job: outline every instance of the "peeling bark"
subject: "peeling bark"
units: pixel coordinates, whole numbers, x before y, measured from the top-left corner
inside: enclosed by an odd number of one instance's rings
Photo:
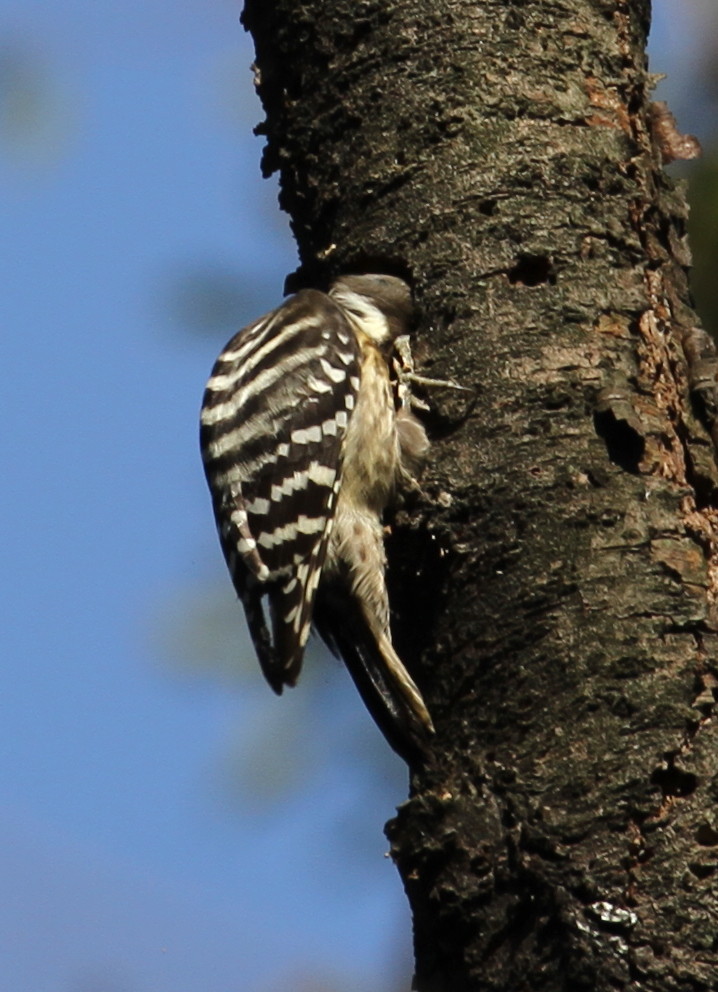
[[[666,148],[687,149],[662,109],[652,109],[644,53],[649,0],[246,0],[243,22],[254,34],[266,133],[265,172],[280,170],[282,206],[290,213],[302,263],[291,284],[323,285],[339,271],[381,270],[410,278],[424,314],[414,351],[422,374],[455,379],[477,390],[471,408],[452,396],[429,396],[433,457],[423,481],[424,495],[395,516],[390,551],[397,642],[428,700],[438,731],[430,763],[413,771],[411,795],[387,830],[415,917],[416,988],[424,992],[552,990],[706,990],[718,987],[718,779],[716,621],[718,499],[715,348],[696,323],[688,290],[685,198],[661,170]]]

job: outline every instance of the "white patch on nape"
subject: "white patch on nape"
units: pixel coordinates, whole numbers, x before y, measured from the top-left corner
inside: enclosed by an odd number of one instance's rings
[[[346,289],[342,288],[332,290],[330,294],[345,311],[358,330],[374,341],[380,344],[386,343],[392,339],[389,323],[383,313],[366,297]]]

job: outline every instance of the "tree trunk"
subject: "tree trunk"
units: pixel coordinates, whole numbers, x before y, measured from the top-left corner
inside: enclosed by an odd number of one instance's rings
[[[424,992],[555,990],[704,990],[718,988],[718,733],[712,714],[716,699],[716,463],[711,431],[716,402],[714,349],[696,325],[687,288],[684,199],[661,169],[661,155],[678,135],[650,103],[644,49],[650,12],[648,0],[246,0],[244,23],[255,36],[260,93],[267,113],[264,171],[281,171],[281,204],[291,215],[302,264],[293,282],[321,285],[339,271],[383,271],[409,277],[424,315],[413,349],[421,371],[475,387],[471,405],[451,393],[431,396],[427,421],[434,443],[421,498],[396,515],[390,551],[397,642],[426,697],[438,730],[429,764],[413,771],[411,796],[387,828],[415,918],[416,988]]]

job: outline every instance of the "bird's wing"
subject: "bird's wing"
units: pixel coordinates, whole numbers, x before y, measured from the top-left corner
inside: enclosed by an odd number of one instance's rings
[[[297,680],[311,622],[312,606],[326,552],[340,480],[343,443],[359,387],[359,352],[355,335],[340,307],[323,293],[305,289],[270,314],[236,334],[219,357],[206,388],[201,417],[201,448],[221,543],[238,594],[245,605],[249,626],[265,675],[276,691]],[[267,594],[271,621],[271,635],[259,600]]]

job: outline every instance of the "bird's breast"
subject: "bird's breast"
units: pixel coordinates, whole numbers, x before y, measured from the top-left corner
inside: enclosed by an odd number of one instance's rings
[[[378,513],[382,513],[394,489],[399,463],[399,453],[396,426],[396,413],[387,364],[378,349],[369,345],[363,347],[360,383],[356,406],[348,425],[344,451],[341,496],[346,500],[370,507]]]

